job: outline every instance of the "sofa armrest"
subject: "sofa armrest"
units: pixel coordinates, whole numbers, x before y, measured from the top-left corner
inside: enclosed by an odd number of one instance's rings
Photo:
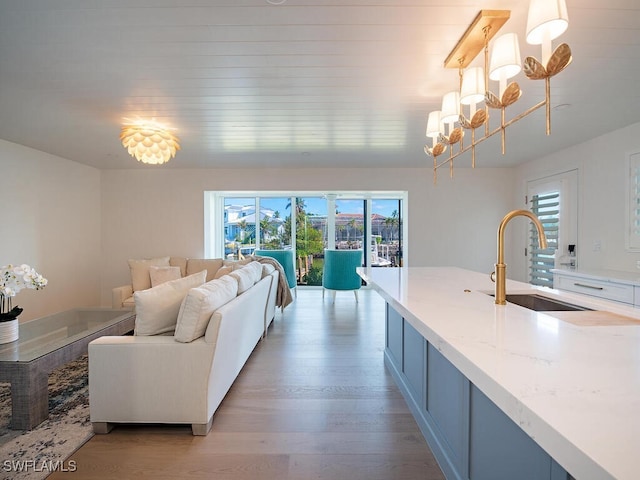
[[[207,343],[201,338],[189,343],[177,343],[173,336],[104,336],[89,343],[89,376],[91,403],[90,413],[92,422],[142,422],[207,424],[208,420],[208,382],[215,346]]]
[[[123,285],[125,286],[116,287],[112,289],[112,308],[117,309],[123,308],[125,300],[133,295],[133,289],[132,285]]]

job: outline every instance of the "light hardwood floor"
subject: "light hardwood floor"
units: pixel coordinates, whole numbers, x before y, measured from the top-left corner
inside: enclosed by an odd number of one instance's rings
[[[321,289],[299,290],[296,301],[277,316],[267,338],[258,345],[214,417],[213,428],[207,437],[193,437],[189,426],[117,426],[109,435],[96,435],[69,458],[77,463],[77,472],[51,474],[48,478],[119,479],[147,478],[162,479],[306,480],[311,479],[361,480],[435,480],[444,478],[399,391],[383,365],[384,333],[384,301],[372,290],[362,290],[357,305],[352,292],[338,292],[334,305],[328,295],[323,302]]]

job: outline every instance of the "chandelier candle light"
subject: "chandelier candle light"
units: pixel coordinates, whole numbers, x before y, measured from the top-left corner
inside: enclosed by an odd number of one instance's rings
[[[570,47],[564,43],[552,51],[552,40],[564,33],[568,26],[568,16],[565,0],[531,0],[529,5],[526,42],[533,45],[541,44],[543,61],[528,56],[521,65],[518,36],[514,33],[508,33],[496,38],[493,44],[489,63],[489,42],[510,17],[510,10],[481,10],[445,60],[445,67],[459,69],[459,89],[443,95],[442,110],[430,112],[427,118],[426,136],[432,139],[432,145],[424,148],[425,153],[434,159],[434,185],[437,181],[437,169],[448,163],[453,178],[453,159],[471,149],[472,167],[475,167],[475,146],[500,131],[501,135],[502,155],[506,149],[506,128],[543,106],[546,106],[546,134],[550,135],[550,115],[551,111],[550,88],[550,78],[565,69],[572,60]],[[509,79],[515,76],[522,70],[530,80],[545,80],[545,99],[508,121],[505,120],[505,109],[519,99],[522,93],[517,82],[508,83]],[[489,109],[501,110],[500,126],[491,131],[489,125]],[[484,67],[469,66],[482,50],[484,54]],[[471,130],[471,143],[465,148],[463,141],[464,129]],[[489,80],[499,82],[498,96],[489,90]],[[446,151],[449,146],[449,158],[439,163],[437,158]],[[484,125],[484,136],[476,139],[475,130]],[[463,108],[469,106],[469,118],[464,115]],[[477,104],[484,102],[484,108],[477,109]],[[459,143],[459,149],[454,153],[454,146]]]
[[[127,148],[129,154],[134,157],[140,162],[148,164],[163,164],[175,157],[176,153],[180,148],[179,139],[173,134],[169,128],[153,120],[149,121],[140,121],[132,122],[123,126],[121,131],[120,138],[124,147]]]

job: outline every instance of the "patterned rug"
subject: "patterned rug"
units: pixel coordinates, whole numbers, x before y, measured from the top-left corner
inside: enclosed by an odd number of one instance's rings
[[[49,376],[49,418],[31,431],[10,430],[9,425],[11,413],[10,383],[0,383],[0,479],[44,479],[52,470],[74,471],[75,464],[65,459],[93,436],[89,415],[88,377],[87,370],[87,355],[69,363],[52,372]]]

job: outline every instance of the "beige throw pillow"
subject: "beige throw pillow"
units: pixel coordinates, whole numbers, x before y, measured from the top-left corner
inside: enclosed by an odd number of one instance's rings
[[[229,276],[233,277],[237,280],[238,284],[238,295],[246,291],[254,285],[255,283],[254,275],[252,271],[248,269],[241,268],[230,273]]]
[[[145,290],[151,288],[151,282],[149,270],[149,266],[170,266],[169,262],[170,258],[169,256],[165,257],[160,257],[148,259],[130,259],[128,262],[130,268],[133,291]]]
[[[151,286],[152,288],[168,281],[175,280],[182,278],[181,274],[181,270],[179,266],[171,266],[167,267],[165,266],[161,267],[157,266],[150,266],[149,271],[151,282]]]
[[[136,315],[134,335],[156,335],[174,331],[181,304],[190,289],[202,285],[206,278],[206,270],[186,277],[166,282],[152,288],[134,293],[134,298],[136,309]]]
[[[182,302],[179,312],[175,332],[175,340],[181,342],[187,343],[203,336],[207,329],[211,317],[215,310],[216,310],[236,297],[238,289],[238,283],[233,277],[226,275],[219,279],[215,279],[197,288],[192,288]]]
[[[228,274],[233,270],[232,266],[224,266],[219,268],[217,272],[215,274],[214,279],[218,279]]]

